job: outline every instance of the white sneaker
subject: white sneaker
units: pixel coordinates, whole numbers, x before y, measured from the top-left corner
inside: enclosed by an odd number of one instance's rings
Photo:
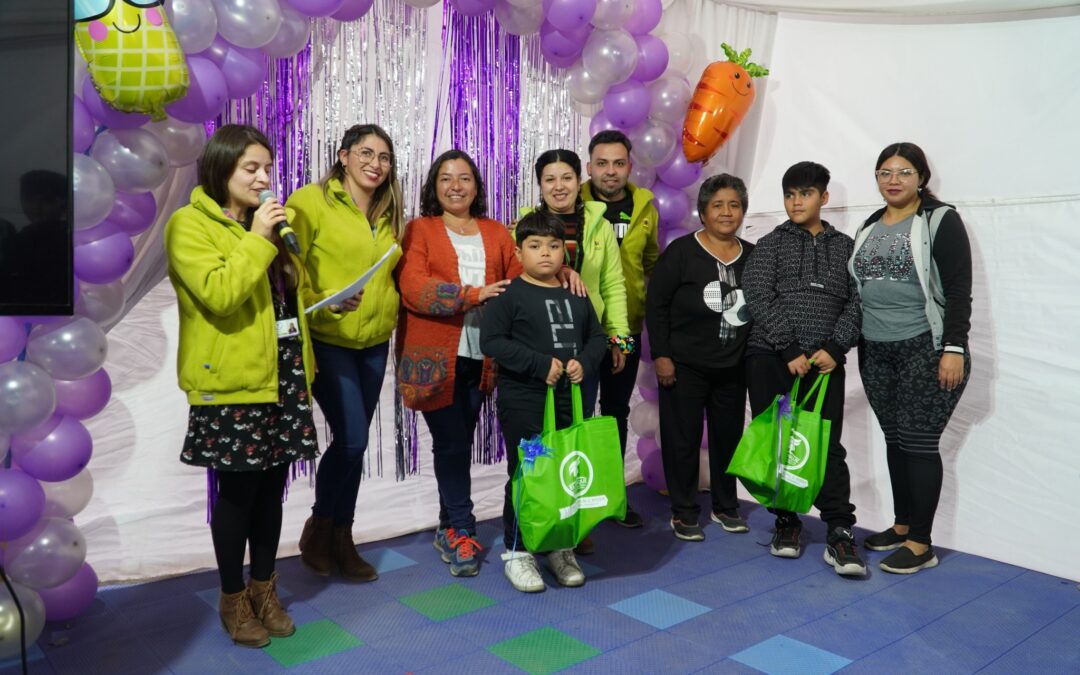
[[[505,561],[504,574],[516,590],[528,593],[544,591],[546,587],[539,570],[534,555],[525,551],[507,551],[500,556]]]
[[[554,574],[559,584],[568,587],[575,587],[582,586],[585,582],[585,576],[576,558],[572,549],[563,549],[550,552],[546,557],[547,566]]]

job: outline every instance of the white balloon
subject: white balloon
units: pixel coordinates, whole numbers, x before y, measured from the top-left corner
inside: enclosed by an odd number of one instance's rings
[[[650,98],[650,107],[648,117],[661,120],[670,124],[680,126],[685,118],[692,94],[692,90],[683,78],[675,75],[665,75],[647,85]]]
[[[162,143],[166,150],[170,166],[179,167],[194,163],[199,157],[207,141],[204,124],[183,122],[172,118],[167,118],[163,121],[147,123],[143,128],[154,134]]]
[[[111,213],[116,197],[116,189],[110,174],[99,162],[88,156],[75,153],[73,163],[73,188],[75,229],[88,229],[101,223]]]
[[[630,33],[621,29],[613,30],[595,30],[588,37],[582,51],[582,64],[593,76],[610,84],[618,84],[629,78],[637,64],[638,50],[636,42]]]
[[[40,484],[44,491],[46,498],[44,516],[49,517],[71,518],[80,512],[89,504],[93,491],[93,479],[88,470],[84,468],[72,478],[59,482],[41,481]]]
[[[4,566],[11,579],[33,588],[52,588],[66,582],[81,568],[86,556],[86,544],[84,536],[74,523],[64,518],[53,518],[41,519],[29,533],[9,542],[3,556]]]
[[[46,620],[44,603],[37,592],[30,588],[13,581],[11,585],[18,602],[18,608],[5,584],[0,584],[0,662],[19,656],[21,649],[21,633],[25,632],[25,641],[28,646],[33,645],[42,632]],[[23,631],[20,619],[19,606],[25,621],[25,631]]]
[[[684,76],[691,75],[699,76],[701,73],[689,73],[695,59],[694,44],[688,35],[682,33],[672,32],[659,35],[668,48],[668,66],[665,74],[676,73]]]
[[[183,51],[188,54],[194,54],[208,49],[213,42],[218,30],[218,19],[211,0],[173,0],[165,3],[166,14]]]
[[[91,284],[79,281],[79,296],[76,300],[75,309],[76,313],[86,316],[101,326],[110,326],[121,317],[125,308],[125,295],[122,283],[118,280],[107,284]]]
[[[633,13],[635,6],[633,0],[597,0],[596,9],[591,21],[592,25],[601,30],[611,30],[621,28]]]
[[[104,332],[94,321],[87,317],[77,316],[60,322],[36,326],[31,332],[27,342],[27,360],[39,366],[56,379],[76,380],[88,376],[102,366],[107,355],[108,342]]]
[[[634,432],[640,437],[656,439],[658,444],[659,413],[657,404],[649,401],[639,401],[631,411],[629,417],[629,423]]]
[[[88,64],[78,49],[73,49],[74,57],[73,80],[73,91],[77,93],[82,92],[85,80],[88,75]]]
[[[609,87],[607,83],[600,80],[589,73],[579,60],[566,71],[566,84],[567,90],[572,98],[579,103],[589,105],[601,103]]]
[[[142,128],[121,130],[117,129],[106,130],[97,137],[91,149],[91,157],[104,166],[111,176],[116,189],[129,192],[145,192],[160,186],[168,176],[169,164],[168,154],[164,146],[157,136]]]
[[[238,46],[248,48],[259,48],[270,42],[278,32],[283,20],[278,0],[212,0],[218,22],[218,31],[229,42]]]
[[[532,4],[511,4],[506,0],[496,0],[494,11],[496,19],[504,31],[511,34],[520,36],[529,35],[539,31],[544,19],[543,7],[539,2]]]
[[[10,361],[5,363],[0,363],[0,427],[7,433],[19,433],[41,424],[52,415],[56,404],[56,394],[53,380],[46,371],[34,364],[23,361]]]
[[[311,19],[295,10],[287,3],[281,5],[280,9],[282,20],[280,27],[277,32],[269,42],[262,46],[262,51],[269,56],[279,58],[286,58],[294,55],[304,48],[310,38],[311,30]]]
[[[645,122],[629,132],[633,148],[632,157],[635,163],[639,162],[651,167],[656,167],[668,160],[675,150],[676,134],[673,126],[661,120],[649,118]]]

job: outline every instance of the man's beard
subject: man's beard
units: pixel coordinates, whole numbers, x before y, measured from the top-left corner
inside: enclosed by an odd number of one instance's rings
[[[619,194],[625,191],[626,187],[626,183],[624,183],[619,187],[612,190],[608,190],[600,183],[596,183],[594,186],[597,193],[607,201],[612,201],[619,196]]]

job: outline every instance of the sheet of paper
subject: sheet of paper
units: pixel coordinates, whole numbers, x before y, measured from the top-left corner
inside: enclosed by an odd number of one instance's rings
[[[305,309],[305,314],[309,314],[316,310],[332,304],[341,304],[344,300],[353,296],[361,290],[362,290],[378,270],[390,257],[393,252],[398,248],[398,244],[393,244],[380,259],[367,270],[355,281],[345,288],[331,296],[324,299],[313,305]]]

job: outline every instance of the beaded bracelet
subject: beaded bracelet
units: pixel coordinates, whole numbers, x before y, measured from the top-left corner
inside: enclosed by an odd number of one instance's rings
[[[609,343],[611,346],[618,347],[621,352],[625,355],[629,355],[634,353],[637,345],[633,336],[621,336],[617,335],[609,338]]]

